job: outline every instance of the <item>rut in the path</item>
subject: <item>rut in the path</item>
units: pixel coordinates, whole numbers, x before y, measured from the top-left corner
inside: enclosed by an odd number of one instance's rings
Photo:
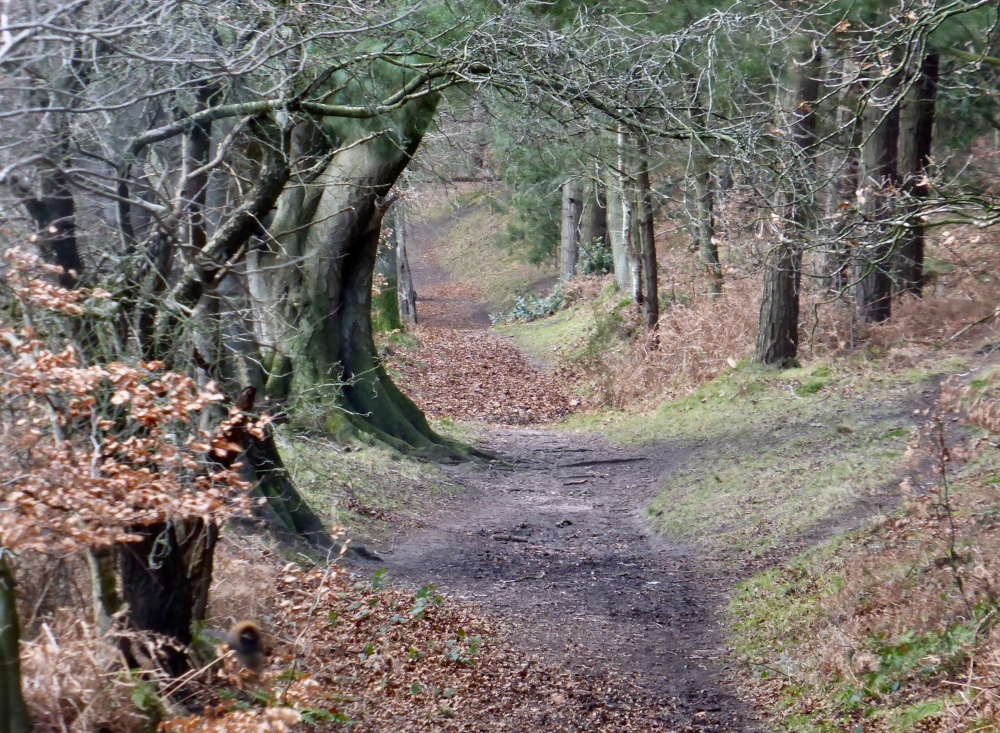
[[[657,696],[675,697],[686,729],[710,731],[753,731],[748,715],[726,685],[726,659],[719,613],[734,579],[725,571],[713,570],[691,549],[666,543],[647,533],[641,514],[660,476],[686,455],[680,446],[630,450],[613,447],[597,436],[541,430],[496,430],[492,431],[488,447],[510,459],[515,467],[503,471],[456,467],[452,477],[468,488],[437,516],[425,517],[425,529],[397,538],[383,560],[395,578],[415,585],[432,582],[454,595],[503,613],[520,628],[522,644],[582,673],[597,673],[608,667],[635,673],[636,684]]]

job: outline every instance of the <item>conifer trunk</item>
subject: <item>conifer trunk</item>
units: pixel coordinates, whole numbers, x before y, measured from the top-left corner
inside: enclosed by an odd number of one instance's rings
[[[868,323],[878,323],[889,319],[891,315],[892,292],[893,240],[886,222],[894,215],[895,193],[899,186],[898,165],[898,151],[900,120],[899,102],[895,98],[900,80],[898,74],[887,80],[885,93],[889,106],[886,111],[877,108],[875,113],[882,116],[870,139],[872,165],[867,174],[872,182],[872,218],[877,224],[871,238],[862,251],[858,263],[856,303],[861,320]]]
[[[796,364],[798,352],[799,301],[801,284],[802,244],[812,212],[812,174],[815,163],[812,147],[815,141],[816,129],[815,104],[819,97],[819,78],[820,52],[818,47],[810,47],[804,56],[792,129],[797,157],[785,172],[789,178],[783,225],[779,240],[769,252],[764,272],[763,289],[754,358],[759,363],[788,367]]]
[[[647,330],[651,332],[657,329],[659,318],[658,279],[651,184],[650,183],[648,153],[644,143],[640,147],[639,167],[636,175],[637,203],[637,230],[642,268],[643,313]]]
[[[580,229],[583,207],[582,191],[576,179],[572,177],[562,185],[562,207],[560,253],[560,278],[564,280],[570,279],[575,276],[579,252]]]
[[[939,55],[935,52],[927,54],[922,60],[917,81],[914,86],[914,98],[907,108],[900,141],[900,160],[903,167],[903,190],[913,199],[907,203],[909,227],[902,237],[898,255],[898,278],[900,291],[912,293],[918,297],[922,296],[925,240],[925,226],[920,216],[921,200],[926,198],[929,192],[926,174],[931,152],[939,71]]]

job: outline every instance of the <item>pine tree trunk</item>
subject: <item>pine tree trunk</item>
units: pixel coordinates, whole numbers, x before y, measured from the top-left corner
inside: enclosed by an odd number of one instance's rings
[[[0,733],[28,733],[33,727],[27,708],[23,698],[19,654],[19,623],[16,607],[13,572],[8,559],[10,554],[0,547]]]
[[[713,160],[707,152],[701,151],[695,153],[694,187],[695,191],[697,244],[701,261],[704,267],[708,283],[708,292],[710,299],[716,299],[722,294],[723,276],[718,247],[715,240],[714,191],[712,180],[712,170]]]
[[[580,227],[583,205],[581,188],[575,178],[571,178],[563,184],[560,250],[560,278],[564,280],[571,279],[576,273],[577,262],[579,253]]]
[[[909,227],[902,237],[898,255],[898,278],[900,291],[911,293],[918,296],[922,296],[925,240],[925,226],[920,217],[921,200],[926,198],[929,192],[925,175],[931,152],[939,70],[939,55],[935,52],[927,54],[922,60],[918,78],[913,88],[914,97],[905,109],[905,122],[901,122],[900,161],[903,168],[903,189],[913,200],[907,203]]]
[[[871,196],[873,203],[872,219],[879,223],[872,234],[872,238],[861,251],[858,264],[856,301],[860,318],[867,323],[882,322],[890,318],[892,298],[892,266],[893,244],[890,230],[886,223],[894,214],[895,192],[899,186],[898,167],[898,150],[900,119],[899,102],[894,99],[900,82],[898,74],[886,81],[886,97],[890,106],[886,112],[876,107],[876,114],[883,116],[870,138],[871,155],[866,157],[875,162],[867,174],[874,184]]]
[[[645,144],[641,144],[639,151],[640,156],[637,174],[635,179],[637,198],[637,233],[640,246],[640,256],[642,267],[643,309],[646,328],[651,332],[657,329],[659,318],[658,279],[652,197],[649,171],[648,154]]]
[[[712,175],[715,159],[708,147],[708,142],[694,137],[691,142],[692,168],[691,182],[694,190],[695,199],[693,228],[697,247],[706,274],[710,299],[717,299],[722,292],[723,278],[718,248],[715,238],[715,222],[714,218],[715,196]],[[691,101],[691,117],[696,129],[705,129],[707,124],[707,112],[701,103],[696,79],[690,77],[687,82],[688,90]]]
[[[607,206],[603,186],[598,182],[590,181],[584,186],[583,195],[584,204],[580,224],[580,245],[585,252],[595,254],[602,251],[606,251],[608,235]]]
[[[759,363],[787,367],[796,365],[798,352],[799,301],[801,284],[802,244],[813,214],[813,188],[812,181],[815,165],[813,147],[816,135],[816,119],[815,106],[819,96],[819,70],[821,59],[818,47],[810,47],[804,56],[798,94],[798,103],[792,124],[792,133],[795,146],[795,159],[785,171],[789,179],[787,197],[784,207],[784,227],[779,240],[770,251],[765,267],[763,289],[754,358]]]
[[[849,283],[849,258],[846,241],[849,230],[856,215],[856,195],[860,185],[861,153],[864,129],[862,117],[858,114],[859,96],[858,84],[849,83],[855,72],[853,66],[845,59],[844,82],[847,86],[838,110],[838,127],[842,141],[843,157],[835,162],[831,174],[835,179],[830,199],[829,216],[832,223],[832,241],[824,254],[822,266],[822,286],[832,294],[840,294]]]

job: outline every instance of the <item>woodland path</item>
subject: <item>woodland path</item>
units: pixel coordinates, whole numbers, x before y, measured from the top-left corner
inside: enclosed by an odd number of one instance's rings
[[[395,579],[415,584],[431,582],[452,595],[501,613],[515,625],[526,650],[536,651],[577,672],[598,674],[607,667],[634,674],[637,687],[659,698],[672,698],[679,718],[667,722],[680,731],[753,731],[749,716],[727,685],[728,671],[720,616],[737,572],[709,562],[692,549],[661,540],[646,530],[641,511],[652,497],[660,477],[690,455],[683,445],[662,444],[637,450],[615,447],[599,436],[528,428],[491,428],[486,434],[485,446],[504,457],[506,465],[489,471],[461,465],[448,472],[465,489],[436,513],[423,517],[422,528],[387,541],[384,562]]]
[[[434,247],[437,235],[446,229],[450,221],[461,219],[476,207],[463,207],[412,226],[409,230],[407,253],[416,295],[418,324],[431,328],[445,328],[469,330],[488,329],[491,325],[490,315],[486,306],[479,297],[479,292],[473,287],[456,283],[439,264]]]
[[[672,730],[745,732],[758,729],[730,688],[721,614],[737,576],[734,570],[708,560],[694,550],[662,540],[648,531],[642,514],[663,475],[691,456],[691,449],[676,442],[629,449],[616,447],[598,434],[497,426],[484,429],[482,446],[503,460],[490,470],[468,465],[445,468],[454,481],[466,488],[421,518],[420,528],[382,538],[383,562],[395,579],[416,585],[431,582],[446,592],[501,613],[516,626],[526,651],[539,652],[561,665],[587,675],[610,667],[634,675],[636,686],[658,699],[671,698],[678,717],[663,723]],[[410,254],[421,328],[481,330],[489,325],[474,291],[454,285],[434,257],[434,237],[443,229],[437,221],[414,227],[410,237]]]

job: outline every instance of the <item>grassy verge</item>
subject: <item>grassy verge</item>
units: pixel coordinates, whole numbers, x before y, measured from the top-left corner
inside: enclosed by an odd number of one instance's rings
[[[1000,455],[995,447],[995,436],[975,426],[958,426],[954,413],[945,412],[943,419],[924,425],[910,442],[911,469],[901,509],[868,527],[828,541],[742,583],[728,606],[731,646],[750,674],[747,692],[776,714],[771,729],[810,732],[994,731],[1000,723],[1000,521]],[[1000,381],[995,373],[978,380],[955,401],[973,424],[977,415],[990,415],[979,392],[995,392]],[[951,465],[944,482],[934,468],[943,461]]]
[[[955,364],[939,363],[933,370],[885,371],[880,365],[861,359],[779,372],[741,364],[684,398],[666,403],[652,414],[611,417],[602,414],[571,418],[571,426],[599,428],[620,444],[670,443],[665,449],[680,457],[677,467],[668,473],[648,510],[650,522],[657,529],[729,558],[761,554],[834,525],[861,504],[872,510],[892,498],[883,495],[898,483],[916,407],[923,405],[933,388],[933,372],[955,368]]]
[[[351,536],[374,536],[391,526],[396,527],[409,525],[436,498],[457,489],[435,465],[410,459],[391,449],[383,446],[354,445],[346,448],[323,438],[285,432],[280,439],[281,453],[294,480],[306,499],[321,513],[346,528]]]
[[[500,333],[510,336],[518,346],[536,360],[551,365],[559,361],[560,357],[572,356],[582,342],[595,332],[597,325],[594,309],[585,303],[572,306],[560,311],[549,317],[528,322],[519,322],[502,326],[497,329]]]

